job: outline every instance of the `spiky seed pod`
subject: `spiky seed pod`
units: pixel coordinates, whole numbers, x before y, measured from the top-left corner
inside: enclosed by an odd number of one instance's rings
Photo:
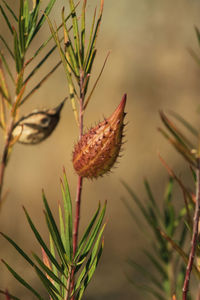
[[[79,176],[91,178],[96,178],[104,174],[109,171],[114,164],[119,154],[122,143],[123,131],[124,126],[123,122],[125,115],[124,110],[126,102],[126,93],[122,99],[119,105],[112,115],[107,119],[100,123],[95,127],[90,129],[88,132],[84,134],[79,142],[75,146],[73,154],[73,165],[76,172]]]
[[[56,108],[51,109],[37,110],[35,110],[31,113],[27,115],[22,117],[14,126],[13,130],[12,135],[14,139],[16,138],[19,143],[30,145],[38,144],[50,136],[50,135],[58,124],[60,117],[60,113],[63,107],[66,100],[65,98]]]

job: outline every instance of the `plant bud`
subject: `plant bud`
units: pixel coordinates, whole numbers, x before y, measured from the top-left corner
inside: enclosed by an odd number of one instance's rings
[[[87,133],[84,134],[74,149],[73,156],[73,164],[74,168],[79,176],[91,178],[96,178],[108,172],[114,164],[119,154],[122,143],[124,123],[123,122],[125,115],[124,110],[126,102],[126,93],[122,99],[119,105],[112,115],[107,119],[100,123],[95,127],[90,129]]]
[[[66,100],[66,99],[62,101],[60,105],[53,109],[35,110],[33,112],[28,115],[24,116],[14,125],[13,131],[12,133],[14,139],[15,137],[19,143],[31,145],[40,143],[41,142],[47,138],[53,131],[57,125],[59,121],[60,117],[60,113]]]

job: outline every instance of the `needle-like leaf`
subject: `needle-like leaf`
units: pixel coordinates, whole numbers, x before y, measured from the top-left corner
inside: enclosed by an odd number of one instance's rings
[[[4,4],[13,17],[16,22],[18,22],[18,19],[16,15],[12,9],[5,0],[1,0]]]
[[[44,300],[34,288],[33,290],[33,287],[26,282],[20,275],[15,272],[13,268],[8,265],[3,259],[2,261],[7,268],[14,277],[26,288],[31,292],[40,300]]]
[[[6,22],[11,33],[12,35],[13,33],[13,29],[7,16],[2,6],[0,4],[0,10]]]

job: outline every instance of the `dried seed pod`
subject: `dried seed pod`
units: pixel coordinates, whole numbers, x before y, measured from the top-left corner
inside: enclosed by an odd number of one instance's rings
[[[109,171],[114,164],[119,154],[122,142],[123,133],[123,129],[124,125],[123,122],[125,115],[124,110],[126,102],[126,93],[122,99],[119,105],[112,115],[107,119],[100,123],[95,127],[90,129],[87,133],[84,134],[79,142],[75,146],[73,154],[73,164],[74,168],[79,176],[91,178],[96,178],[104,174]]]
[[[41,142],[47,138],[53,131],[57,125],[59,121],[60,117],[60,113],[66,100],[65,98],[57,107],[53,109],[35,110],[31,113],[27,115],[22,117],[14,126],[12,134],[13,138],[17,138],[17,141],[23,144],[34,145],[32,144],[37,144]]]

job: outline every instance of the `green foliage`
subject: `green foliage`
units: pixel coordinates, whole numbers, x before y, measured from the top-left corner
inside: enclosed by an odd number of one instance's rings
[[[126,199],[124,202],[133,218],[139,226],[146,240],[149,234],[147,230],[151,230],[153,234],[153,239],[151,242],[151,249],[143,250],[144,254],[156,271],[155,275],[149,271],[141,264],[136,262],[132,259],[129,260],[130,265],[142,275],[149,283],[145,285],[138,284],[136,280],[129,278],[132,283],[142,291],[146,291],[152,295],[154,299],[176,299],[181,299],[184,285],[189,283],[187,275],[188,270],[193,272],[198,280],[200,279],[200,271],[195,261],[191,264],[187,244],[193,235],[191,251],[195,251],[195,238],[198,234],[197,224],[199,219],[195,217],[193,222],[192,214],[195,214],[194,207],[197,202],[193,193],[182,181],[160,156],[160,160],[166,169],[170,177],[165,191],[162,208],[160,209],[154,196],[147,180],[144,183],[148,201],[144,203],[136,194],[132,188],[123,181],[123,184],[148,225],[146,229],[132,206]],[[198,151],[196,146],[199,142],[198,131],[187,121],[179,114],[171,112],[171,114],[184,128],[190,134],[189,138],[181,131],[173,121],[162,112],[160,112],[160,117],[166,129],[158,128],[163,135],[190,165],[190,175],[195,186],[198,186],[196,172],[199,173],[198,162]],[[176,208],[174,204],[176,200],[173,195],[174,183],[178,184],[183,196],[182,208]],[[199,244],[197,242],[196,254],[198,258],[199,255]],[[187,299],[191,299],[191,295],[187,293]],[[196,208],[195,212],[200,208]]]
[[[106,224],[102,225],[106,207],[106,202],[101,210],[100,204],[84,233],[78,245],[76,253],[73,258],[72,245],[73,241],[72,222],[72,207],[70,193],[68,184],[65,172],[63,180],[61,183],[61,187],[63,203],[63,210],[60,203],[58,207],[59,221],[59,229],[58,227],[45,195],[43,192],[44,213],[46,222],[50,236],[50,246],[44,241],[25,208],[24,211],[28,222],[42,250],[42,260],[37,254],[32,253],[33,258],[30,256],[9,237],[1,232],[2,235],[17,251],[33,269],[43,284],[48,293],[52,299],[56,300],[71,299],[74,295],[76,299],[82,299],[83,294],[92,277],[97,266],[102,253],[103,247],[102,235]],[[13,276],[38,299],[42,300],[44,298],[31,285],[6,262],[1,260]],[[76,283],[74,288],[70,295],[68,293],[68,287],[71,283],[72,275],[72,268],[74,268],[77,275]],[[10,295],[10,299],[18,299],[11,295]],[[0,290],[1,293],[5,294],[5,291]]]
[[[180,263],[179,256],[174,251],[174,249],[169,241],[163,237],[163,233],[171,239],[176,239],[178,247],[182,248],[185,242],[187,231],[181,215],[176,213],[175,209],[172,203],[172,194],[174,183],[173,178],[169,178],[164,197],[163,206],[162,211],[160,210],[147,180],[145,180],[144,184],[147,195],[148,202],[144,205],[141,200],[135,193],[130,186],[129,186],[124,182],[122,182],[132,199],[139,209],[147,223],[148,227],[144,229],[144,225],[139,225],[144,230],[145,240],[149,234],[147,230],[151,230],[153,234],[153,240],[150,241],[151,246],[149,250],[143,250],[144,254],[149,261],[157,275],[154,275],[154,272],[150,272],[145,268],[131,259],[129,261],[130,265],[143,275],[149,281],[150,285],[140,285],[135,281],[131,280],[139,289],[151,293],[154,297],[154,299],[169,299],[175,293],[180,296],[184,277],[185,267],[184,261]],[[137,224],[139,218],[135,219],[135,209],[124,199],[126,205],[131,213]],[[183,281],[178,284],[180,285],[175,284],[175,278],[181,277]],[[178,236],[176,235],[178,230]]]
[[[80,26],[76,11],[76,7],[73,0],[69,0],[70,13],[66,18],[63,7],[62,14],[62,23],[54,29],[50,20],[49,15],[57,0],[48,0],[46,8],[41,13],[41,0],[33,0],[31,9],[29,0],[19,0],[19,14],[15,14],[12,8],[5,0],[1,0],[0,11],[9,31],[10,41],[0,34],[0,40],[7,53],[11,57],[15,67],[15,72],[12,72],[5,55],[0,50],[0,126],[4,132],[5,140],[0,167],[0,203],[1,205],[4,173],[12,148],[17,140],[22,136],[23,126],[29,125],[28,121],[22,125],[21,132],[14,136],[14,131],[18,122],[19,109],[43,84],[55,71],[63,63],[68,82],[70,96],[77,121],[82,131],[83,125],[83,113],[100,77],[104,67],[105,63],[94,85],[86,102],[84,102],[91,74],[92,67],[96,53],[96,42],[102,16],[103,6],[103,0],[101,1],[99,15],[96,22],[96,10],[90,32],[89,42],[87,47],[85,41],[85,26],[86,0],[83,0],[82,13],[80,20]],[[78,241],[79,215],[72,216],[72,203],[67,180],[65,173],[61,186],[63,205],[58,203],[59,226],[57,225],[48,201],[43,191],[44,215],[49,234],[49,246],[41,235],[26,209],[24,208],[25,215],[34,235],[42,250],[42,260],[35,252],[30,256],[8,236],[2,233],[2,235],[28,263],[43,284],[51,300],[81,299],[94,274],[103,250],[104,243],[102,238],[105,226],[103,222],[106,208],[106,202],[102,209],[100,204],[79,242]],[[25,94],[28,85],[42,67],[49,59],[54,52],[57,47],[61,58],[30,91]],[[52,34],[35,50],[33,55],[29,57],[29,47],[47,20]],[[38,299],[43,299],[39,292],[18,273],[5,260],[1,260],[13,276]],[[79,101],[79,94],[83,102],[80,106],[80,120],[75,105],[75,95]],[[8,87],[5,73],[10,76],[13,86],[14,94]],[[55,45],[43,55],[42,52],[53,38]],[[8,299],[18,299],[6,291],[0,290]],[[59,39],[58,35],[62,27],[65,36]],[[30,125],[30,128],[37,129],[40,124],[36,123]],[[34,63],[39,54],[41,57],[38,63]],[[79,191],[83,188],[81,183],[78,187]],[[30,113],[27,118],[34,115]],[[71,20],[71,26],[67,24]],[[77,204],[81,199],[81,195],[78,200]],[[40,111],[34,114],[41,114]],[[64,50],[62,45],[64,40]]]
[[[59,51],[60,57],[62,61],[64,68],[69,88],[70,96],[75,117],[78,123],[78,114],[75,101],[75,98],[79,98],[79,93],[83,100],[83,109],[85,109],[93,93],[97,83],[101,75],[105,65],[105,62],[100,73],[89,95],[85,100],[85,98],[88,88],[89,82],[91,77],[91,73],[94,60],[97,51],[96,46],[97,39],[102,17],[103,7],[103,0],[101,2],[99,11],[99,15],[96,21],[96,8],[95,10],[91,27],[88,45],[86,45],[85,38],[85,25],[86,5],[87,1],[85,0],[83,1],[81,18],[80,19],[80,25],[76,12],[76,8],[73,0],[69,0],[71,15],[72,26],[68,28],[66,24],[64,12],[64,7],[62,13],[62,17],[64,37],[64,47],[62,47],[61,40],[58,35],[58,29],[55,25],[54,27],[47,15],[47,18],[50,30]],[[72,33],[70,36],[70,30],[72,27]],[[80,93],[77,90],[80,89]],[[105,61],[106,63],[107,57]]]

